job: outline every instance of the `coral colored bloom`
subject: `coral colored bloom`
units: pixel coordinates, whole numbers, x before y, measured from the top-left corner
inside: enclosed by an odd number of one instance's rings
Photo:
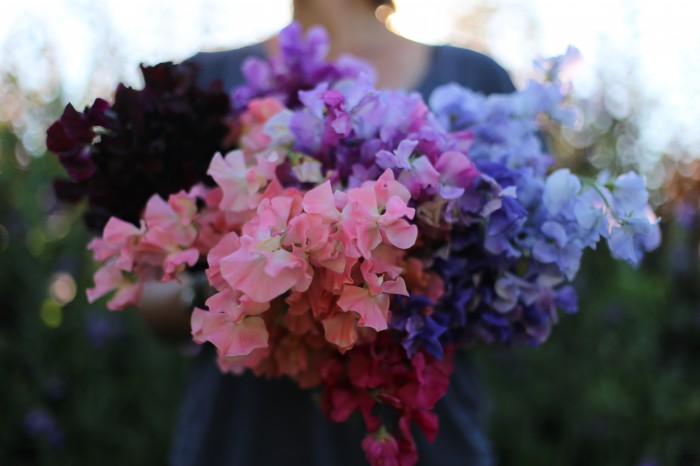
[[[343,312],[339,312],[334,315],[322,321],[326,339],[337,346],[341,352],[345,352],[354,346],[357,341],[357,318],[351,313]]]

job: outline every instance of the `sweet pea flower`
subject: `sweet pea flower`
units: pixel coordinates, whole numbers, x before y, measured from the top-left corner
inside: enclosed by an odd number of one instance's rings
[[[257,315],[269,309],[269,304],[255,303],[239,293],[229,290],[218,292],[206,301],[209,312],[199,308],[194,309],[191,319],[192,334],[194,341],[200,344],[209,341],[216,347],[220,356],[229,357],[244,356],[250,354],[254,349],[267,347],[268,341],[268,333],[264,321]]]
[[[92,303],[101,297],[115,290],[116,292],[113,297],[108,301],[107,306],[109,310],[122,310],[130,306],[134,306],[138,304],[144,285],[140,282],[135,282],[127,278],[120,268],[119,269],[113,261],[98,269],[94,276],[95,283],[95,287],[87,290],[87,294],[88,302]]]
[[[232,289],[241,291],[255,301],[261,303],[268,302],[293,288],[298,291],[305,291],[311,282],[312,272],[306,259],[281,247],[283,239],[281,234],[286,228],[293,205],[293,199],[289,197],[277,197],[263,200],[258,207],[258,215],[243,227],[243,234],[240,238],[240,247],[233,253],[218,260],[222,277]]]
[[[372,272],[373,263],[367,260],[361,265],[362,274],[367,286],[363,287],[352,285],[345,285],[337,304],[344,311],[355,311],[360,317],[358,325],[372,328],[378,331],[387,330],[390,316],[389,309],[390,299],[388,295],[393,294],[408,295],[403,279],[399,277],[394,280],[385,281],[384,277]]]
[[[466,188],[470,187],[473,181],[479,174],[478,170],[474,164],[467,156],[460,152],[454,151],[447,151],[442,154],[435,164],[435,168],[439,174],[439,193],[442,198],[452,200],[461,197]]]
[[[245,158],[243,151],[237,150],[229,153],[223,158],[218,152],[213,158],[207,173],[211,176],[222,189],[223,197],[219,206],[223,211],[230,210],[236,213],[252,209],[256,207],[261,198],[259,191],[267,185],[268,180],[254,167],[248,167]]]
[[[266,124],[271,118],[279,113],[284,109],[284,105],[277,99],[273,97],[264,97],[250,101],[246,110],[240,116],[241,128],[241,132],[239,140],[240,145],[244,152],[249,153],[254,153],[262,151],[268,148],[272,140],[266,130]]]
[[[390,244],[401,249],[410,248],[415,243],[418,232],[417,227],[408,223],[403,217],[412,219],[415,213],[415,209],[407,207],[407,202],[410,197],[408,190],[400,183],[395,180],[392,171],[388,168],[376,182],[367,182],[360,188],[351,189],[347,195],[347,203],[343,211],[343,224],[353,236],[354,243],[362,256],[368,259],[371,255],[371,251],[377,247],[385,240]]]

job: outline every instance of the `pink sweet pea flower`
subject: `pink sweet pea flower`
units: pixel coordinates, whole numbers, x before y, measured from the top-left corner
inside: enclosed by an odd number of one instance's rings
[[[310,214],[318,214],[325,220],[332,223],[341,220],[341,213],[336,206],[336,200],[333,194],[330,181],[327,181],[309,191],[303,196],[302,204],[304,211]]]
[[[217,289],[222,290],[228,286],[226,280],[221,276],[220,263],[221,259],[231,254],[240,248],[240,240],[238,234],[234,232],[230,232],[220,240],[218,244],[211,249],[208,255],[208,260],[209,268],[205,271],[210,284]]]
[[[163,264],[163,273],[164,271],[163,281],[170,281],[175,279],[177,275],[184,271],[186,265],[192,267],[199,261],[199,251],[195,248],[191,248],[185,250],[172,252],[165,257]]]
[[[382,427],[379,432],[367,435],[362,441],[362,447],[368,461],[371,466],[403,466],[399,459],[399,445],[396,439]]]
[[[384,281],[383,277],[371,272],[372,265],[371,261],[364,261],[361,268],[367,287],[362,287],[351,285],[345,285],[337,304],[344,311],[355,311],[360,317],[358,325],[372,328],[378,331],[387,329],[390,316],[389,309],[390,301],[389,294],[395,294],[408,295],[403,279],[399,277],[394,280]]]
[[[195,308],[191,317],[192,334],[195,342],[200,343],[208,341],[215,345],[220,355],[226,357],[245,356],[257,348],[266,348],[268,335],[264,320],[258,316],[269,308],[269,304],[263,304],[254,302],[237,292],[228,289],[212,295],[206,302],[209,311]]]
[[[410,194],[406,188],[395,180],[391,170],[386,170],[376,182],[368,182],[359,188],[351,189],[347,195],[348,202],[343,212],[344,220],[343,226],[353,238],[358,250],[364,258],[370,258],[372,250],[379,246],[383,240],[401,249],[406,249],[412,246],[416,241],[418,232],[417,227],[408,223],[403,217],[412,219],[415,213],[415,209],[408,207],[407,203],[410,198]]]
[[[220,260],[221,275],[231,288],[241,291],[257,302],[268,302],[293,288],[298,291],[307,290],[312,278],[312,270],[306,259],[300,254],[288,251],[282,247],[283,234],[287,227],[287,223],[294,207],[295,200],[291,197],[276,197],[271,199],[263,199],[258,208],[258,215],[243,227],[243,235],[240,239],[240,246],[236,251]]]
[[[268,341],[268,333],[263,319],[258,316],[247,316],[237,322],[233,321],[229,315],[225,313],[209,312],[195,307],[191,322],[194,342],[201,343],[208,341],[215,345],[220,355],[227,357],[242,356],[249,354],[255,349],[267,347]]]
[[[150,198],[146,206],[143,216],[147,229],[144,235],[142,243],[159,250],[171,252],[179,246],[188,247],[195,241],[197,234],[193,221],[197,211],[196,204],[182,192],[170,197],[168,203],[156,194]]]
[[[303,291],[309,287],[311,277],[308,264],[305,260],[292,253],[281,248],[280,237],[273,237],[261,242],[245,235],[241,240],[241,247],[234,253],[220,260],[221,275],[232,288],[241,291],[257,302],[268,302],[293,288],[299,291]]]
[[[141,294],[143,286],[141,282],[133,282],[127,279],[123,272],[113,262],[105,265],[99,269],[94,275],[95,287],[87,290],[88,302],[92,303],[106,294],[116,290],[115,296],[106,304],[109,310],[122,310],[130,306],[134,306],[138,304]]]
[[[244,151],[252,153],[265,150],[270,145],[271,139],[265,132],[265,125],[269,119],[280,112],[285,108],[283,104],[273,97],[263,97],[265,98],[255,99],[250,101],[245,112],[241,114],[240,119],[242,125],[240,137],[240,146]]]
[[[213,158],[207,173],[211,176],[222,189],[223,196],[219,208],[225,211],[241,212],[255,208],[261,197],[259,191],[267,185],[268,180],[259,173],[255,167],[251,168],[247,166],[244,153],[240,149],[227,154],[224,159],[218,152]]]

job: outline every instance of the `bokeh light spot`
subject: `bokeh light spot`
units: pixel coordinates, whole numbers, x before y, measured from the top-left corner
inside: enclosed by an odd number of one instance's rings
[[[58,240],[64,238],[69,233],[71,225],[70,219],[66,213],[62,212],[50,214],[46,221],[46,226],[49,239],[54,240]]]
[[[40,316],[42,321],[47,327],[52,328],[58,328],[61,324],[63,320],[62,309],[59,303],[55,300],[51,298],[47,298],[42,304],[40,311]]]
[[[77,289],[75,281],[69,273],[63,272],[59,272],[53,276],[49,288],[49,293],[52,299],[62,306],[70,302],[75,298]]]

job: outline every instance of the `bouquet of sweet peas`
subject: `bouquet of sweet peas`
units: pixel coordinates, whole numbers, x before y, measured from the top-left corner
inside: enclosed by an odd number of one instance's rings
[[[145,89],[117,88],[113,105],[101,99],[81,113],[70,106],[48,132],[48,147],[58,154],[72,180],[56,182],[58,197],[71,200],[88,199],[87,223],[102,234],[88,245],[101,265],[88,295],[91,301],[114,292],[107,305],[112,310],[135,305],[147,280],[176,281],[184,273],[204,270],[214,293],[191,316],[193,340],[216,346],[221,371],[250,371],[265,377],[289,376],[303,387],[322,387],[322,407],[332,421],[345,421],[353,412],[361,413],[368,431],[362,445],[371,464],[414,464],[418,457],[411,427],[414,422],[430,440],[438,433],[438,420],[432,409],[448,388],[454,351],[478,344],[539,344],[546,340],[559,311],[576,312],[576,293],[568,283],[575,277],[584,250],[605,239],[613,256],[635,265],[660,242],[658,223],[649,206],[644,179],[632,172],[615,177],[603,172],[595,179],[577,177],[565,168],[550,172],[553,160],[544,148],[539,131],[543,121],[568,122],[571,117],[557,73],[567,57],[540,63],[547,79],[529,84],[522,92],[486,97],[452,84],[435,90],[427,105],[418,94],[374,89],[369,66],[353,58],[325,61],[328,39],[321,29],[312,29],[305,37],[297,24],[280,33],[281,54],[268,60],[250,59],[242,69],[248,82],[228,95],[215,85],[206,89],[196,86],[196,66],[164,64],[144,69]]]

